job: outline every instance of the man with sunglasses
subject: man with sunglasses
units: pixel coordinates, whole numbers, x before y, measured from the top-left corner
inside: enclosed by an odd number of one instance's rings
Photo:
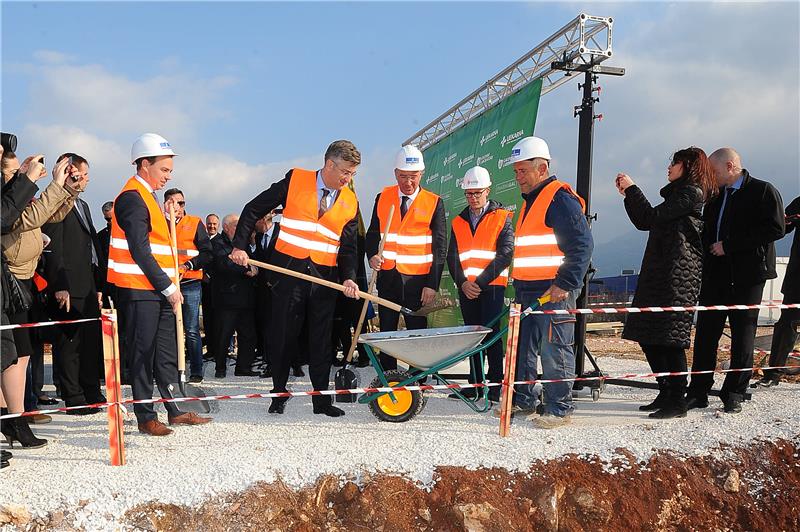
[[[377,287],[380,297],[393,301],[413,310],[432,303],[438,290],[447,252],[447,226],[444,206],[440,196],[419,187],[425,167],[422,153],[416,146],[407,145],[402,147],[396,156],[394,173],[397,184],[385,188],[376,198],[370,225],[366,235],[365,247],[370,267],[374,270],[378,270]],[[399,313],[381,306],[378,310],[381,331],[397,331]],[[403,316],[407,329],[426,329],[428,319],[423,316]],[[383,231],[389,222],[388,215],[393,205],[394,211],[382,257],[377,254]],[[381,352],[380,359],[381,364],[386,370],[397,369],[397,359]]]
[[[203,381],[203,365],[202,346],[199,329],[199,312],[201,300],[201,281],[203,277],[203,269],[213,261],[213,249],[205,225],[200,217],[185,214],[185,199],[182,191],[176,188],[170,188],[164,194],[165,215],[169,224],[169,206],[173,207],[175,214],[179,269],[181,275],[180,290],[183,296],[182,310],[184,325],[185,342],[190,368],[190,382],[196,383]]]
[[[504,305],[504,293],[508,283],[509,267],[513,258],[514,244],[513,213],[494,200],[490,200],[491,180],[489,172],[484,167],[476,166],[467,171],[461,183],[468,204],[452,222],[452,229],[447,256],[447,264],[458,291],[460,306],[465,325],[487,325],[499,315]],[[496,342],[487,349],[488,365],[487,377],[490,382],[499,382],[503,376],[503,348],[501,342]],[[470,360],[470,383],[483,382],[483,370],[480,366],[480,356],[474,355]],[[499,402],[499,387],[493,387],[488,391],[490,400]],[[461,394],[471,397],[482,396],[477,389],[467,389]],[[492,325],[495,333],[499,331],[499,319]],[[457,394],[452,394],[452,398],[458,398]]]

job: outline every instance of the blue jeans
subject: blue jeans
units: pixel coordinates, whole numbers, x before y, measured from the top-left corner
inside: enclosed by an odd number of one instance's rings
[[[523,318],[520,327],[516,372],[516,380],[536,380],[538,376],[537,366],[539,357],[541,357],[543,379],[570,379],[575,377],[574,334],[575,315],[548,315],[534,314]],[[544,413],[563,417],[569,415],[574,409],[572,395],[573,382],[543,383],[543,407]],[[540,286],[526,286],[527,283],[515,282],[516,301],[522,305],[523,311],[532,305],[544,291]],[[531,410],[537,406],[537,400],[532,385],[516,385],[513,404]],[[548,303],[542,306],[540,310],[559,309],[575,309],[578,290],[569,293],[567,299],[558,303]]]
[[[199,312],[201,300],[201,282],[198,280],[181,284],[181,292],[184,298],[184,302],[182,308],[186,349],[186,355],[188,356],[190,367],[190,375],[195,376],[203,376],[203,367],[202,346],[199,328]]]

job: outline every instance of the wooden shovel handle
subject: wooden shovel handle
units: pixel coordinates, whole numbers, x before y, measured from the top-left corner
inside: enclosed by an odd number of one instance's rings
[[[341,284],[298,272],[285,268],[251,259],[248,259],[248,263],[257,267],[273,271],[321,285],[340,291],[344,292],[345,287]],[[411,313],[411,310],[388,300],[373,295],[362,291],[358,291],[359,297],[399,312],[406,313]]]
[[[346,363],[350,363],[358,342],[358,338],[360,334],[365,318],[368,307],[368,301],[365,301],[362,308],[357,326],[356,326],[350,348],[346,356]],[[379,244],[377,256],[382,257],[383,252],[388,233],[392,222],[394,211],[394,205],[392,205],[389,212],[387,224]],[[367,292],[372,293],[376,284],[378,274],[378,270],[373,269],[372,274]]]
[[[177,360],[179,375],[185,373],[185,342],[182,309],[182,305],[178,305],[176,315],[176,333],[178,360]],[[169,209],[170,243],[173,257],[174,269],[175,271],[173,281],[180,292],[180,279],[177,246],[177,241],[175,217],[174,206],[170,203]]]

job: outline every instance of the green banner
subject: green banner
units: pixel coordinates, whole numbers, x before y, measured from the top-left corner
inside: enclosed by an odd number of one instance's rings
[[[429,147],[423,151],[426,168],[422,183],[423,187],[437,194],[443,199],[449,224],[467,205],[460,183],[466,171],[473,166],[482,166],[488,170],[492,179],[492,188],[490,197],[515,212],[521,199],[509,159],[512,146],[520,139],[533,133],[538,110],[542,82],[538,79],[490,110]],[[463,323],[459,307],[454,307],[429,315],[429,327],[453,326]],[[458,293],[449,272],[446,268],[442,278],[440,295],[458,301]]]

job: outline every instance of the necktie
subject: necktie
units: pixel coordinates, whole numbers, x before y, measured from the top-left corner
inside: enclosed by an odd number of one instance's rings
[[[401,212],[401,219],[404,218],[408,211],[408,203],[409,197],[404,195],[401,199],[400,214]]]
[[[731,197],[734,189],[726,187],[722,207],[722,211],[720,214],[717,230],[717,241],[722,241],[728,237],[728,229]]]
[[[328,209],[327,198],[330,192],[328,189],[324,188],[322,190],[322,195],[320,200],[318,214],[318,218],[321,218]]]

